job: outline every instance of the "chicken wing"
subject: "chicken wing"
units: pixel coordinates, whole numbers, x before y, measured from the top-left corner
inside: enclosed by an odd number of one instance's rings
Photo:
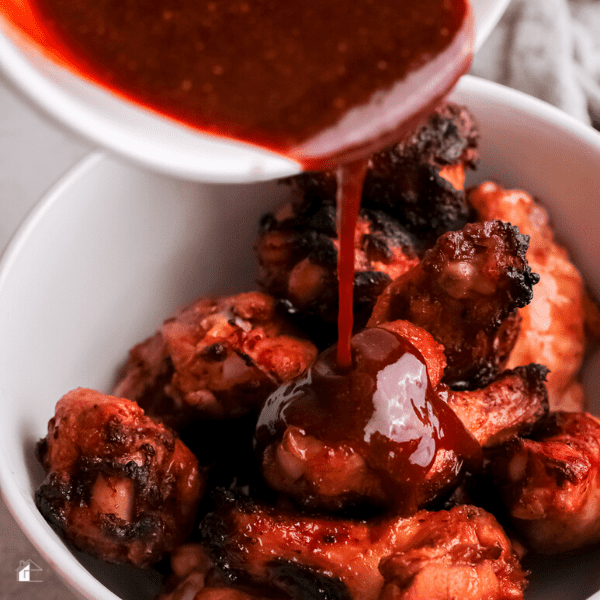
[[[279,385],[301,374],[313,361],[317,352],[316,347],[285,320],[276,314],[274,298],[261,293],[251,292],[218,299],[202,298],[164,322],[161,329],[149,339],[133,348],[113,390],[113,394],[137,401],[150,415],[159,417],[172,427],[179,429],[196,417],[220,418],[237,417],[260,409],[267,396]]]
[[[262,583],[275,586],[298,600],[358,600],[434,598],[440,600],[455,600],[461,591],[467,600],[519,599],[525,586],[525,575],[507,537],[493,517],[481,509],[471,506],[461,506],[448,511],[431,512],[421,511],[409,518],[392,517],[371,522],[305,516],[259,505],[248,499],[241,499],[225,493],[218,502],[219,509],[205,518],[200,527],[216,566],[233,581]]]
[[[529,306],[521,308],[522,326],[508,363],[510,367],[536,362],[544,364],[549,370],[547,385],[551,410],[582,410],[584,404],[583,393],[577,378],[582,362],[584,352],[585,290],[580,274],[571,262],[565,249],[555,242],[546,211],[527,193],[519,190],[506,190],[491,182],[486,182],[469,192],[468,197],[481,220],[500,219],[518,227],[521,233],[528,235],[530,239],[527,257],[530,266],[541,277]]]
[[[529,439],[517,439],[494,451],[490,464],[492,477],[510,514],[514,527],[523,537],[526,545],[542,553],[557,553],[583,547],[600,541],[600,419],[586,413],[553,412],[547,416]]]
[[[368,503],[378,506],[393,506],[396,511],[409,514],[439,495],[455,482],[465,461],[475,464],[480,453],[479,445],[433,388],[429,371],[437,384],[443,371],[443,348],[425,331],[405,321],[365,330],[352,338],[353,366],[349,372],[339,372],[335,360],[335,347],[320,355],[310,370],[301,378],[281,387],[267,401],[258,420],[255,443],[261,462],[263,476],[270,487],[291,496],[304,505],[335,510],[356,504]]]
[[[35,495],[36,505],[49,523],[59,530],[77,548],[109,562],[122,562],[144,567],[156,562],[189,535],[196,516],[196,509],[203,490],[204,476],[195,457],[170,429],[146,416],[134,402],[79,388],[68,393],[58,402],[55,415],[49,422],[47,437],[39,442],[37,449],[38,457],[48,474]]]

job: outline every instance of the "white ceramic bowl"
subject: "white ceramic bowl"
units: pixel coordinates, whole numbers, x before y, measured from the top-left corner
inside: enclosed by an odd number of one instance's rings
[[[87,158],[42,200],[13,239],[0,264],[0,484],[10,510],[34,544],[59,573],[85,597],[94,600],[151,599],[156,579],[134,569],[111,567],[72,552],[49,527],[35,507],[32,495],[44,476],[33,455],[34,443],[44,435],[56,401],[67,391],[80,385],[108,391],[129,347],[154,331],[164,317],[199,294],[242,291],[253,288],[255,265],[252,249],[259,215],[279,202],[286,189],[272,182],[222,186],[187,183],[139,170],[98,153]],[[469,105],[481,125],[481,168],[472,181],[493,178],[509,186],[519,186],[542,198],[550,210],[559,236],[566,241],[594,292],[600,296],[600,135],[550,106],[500,86],[472,78],[463,79],[453,99]],[[596,565],[600,555],[597,551],[576,559],[548,559],[535,567],[529,600],[583,600],[600,588]],[[590,368],[587,378],[591,407],[599,412],[595,392],[600,382],[600,368]]]
[[[0,6],[0,68],[22,93],[55,120],[65,124],[101,147],[110,149],[125,157],[154,170],[186,179],[209,182],[234,183],[267,180],[296,173],[299,169],[298,163],[247,144],[230,142],[217,137],[205,135],[129,102],[51,62],[28,43],[7,20]],[[472,0],[475,15],[477,32],[476,47],[481,46],[510,0]],[[18,4],[21,0],[7,0],[7,7],[13,2]]]

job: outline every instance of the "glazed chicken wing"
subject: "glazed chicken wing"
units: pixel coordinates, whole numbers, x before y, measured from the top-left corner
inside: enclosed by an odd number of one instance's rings
[[[306,506],[335,510],[358,504],[392,507],[399,513],[409,514],[447,490],[456,480],[465,462],[476,464],[481,451],[479,445],[432,386],[438,384],[443,372],[443,350],[426,331],[404,321],[365,330],[351,338],[353,365],[349,372],[341,372],[336,366],[335,347],[321,354],[303,377],[281,387],[267,401],[258,420],[255,442],[265,480],[272,489],[285,493]]]
[[[535,362],[544,364],[550,370],[547,383],[550,405],[553,410],[581,410],[584,403],[582,390],[577,378],[584,352],[585,290],[580,274],[570,261],[566,250],[555,242],[553,233],[548,223],[548,215],[530,195],[520,190],[505,190],[493,182],[486,182],[469,192],[469,199],[481,220],[500,219],[517,226],[522,233],[530,237],[527,259],[532,269],[540,275],[540,283],[536,286],[531,304],[519,310],[523,320],[520,332],[508,363],[509,367]]]
[[[133,402],[81,388],[69,392],[58,402],[55,415],[49,422],[48,435],[38,443],[37,455],[48,474],[35,495],[36,504],[45,518],[77,548],[109,562],[122,562],[144,567],[156,562],[189,535],[196,516],[196,509],[203,490],[204,477],[193,454],[169,429],[149,417]]]
[[[430,598],[441,600],[456,600],[459,589],[467,600],[519,599],[525,586],[524,574],[509,541],[495,519],[483,510],[470,506],[457,507],[449,511],[432,512],[421,511],[409,518],[394,517],[372,522],[304,516],[259,505],[248,499],[237,499],[228,493],[220,498],[218,511],[207,516],[202,523],[202,532],[217,567],[233,581],[262,583],[275,586],[299,600],[360,600]]]
[[[471,211],[463,191],[465,170],[474,167],[478,161],[478,150],[479,132],[473,118],[465,107],[447,102],[431,114],[427,121],[413,136],[371,157],[363,188],[362,203],[363,208],[379,210],[394,218],[400,225],[414,236],[419,249],[423,249],[433,244],[438,236],[448,231],[460,229],[466,224]],[[332,200],[335,196],[336,180],[334,173],[307,173],[295,177],[290,180],[302,190],[304,196],[314,201]]]
[[[324,349],[336,341],[337,330],[338,298],[337,265],[339,246],[336,229],[335,189],[333,197],[325,200],[314,200],[310,195],[285,207],[277,213],[263,218],[257,249],[260,267],[259,282],[267,292],[284,301],[282,305],[294,320]],[[354,317],[356,330],[364,327],[378,296],[389,283],[418,262],[413,239],[395,220],[384,213],[362,208],[354,236]]]
[[[527,249],[527,237],[520,234],[516,228],[500,221],[490,221],[483,223],[469,224],[460,231],[443,234],[418,265],[390,284],[379,298],[369,322],[370,326],[398,319],[408,320],[424,328],[444,347],[448,365],[445,372],[444,381],[455,389],[473,389],[487,384],[503,369],[518,334],[519,320],[516,309],[525,305],[532,299],[532,288],[539,278],[530,268],[525,257]]]
[[[470,432],[484,448],[497,446],[516,437],[530,432],[536,424],[548,412],[548,396],[545,384],[548,369],[540,365],[532,364],[503,372],[484,388],[470,391],[448,391],[445,397],[448,404]]]
[[[586,413],[553,412],[549,414],[541,423],[530,439],[517,439],[495,451],[490,466],[493,479],[509,512],[513,524],[528,546],[542,553],[555,553],[571,550],[595,543],[600,542],[600,419]]]
[[[390,492],[387,487],[389,475],[382,475],[372,454],[364,446],[354,443],[351,435],[336,441],[314,428],[311,418],[323,408],[313,405],[308,414],[292,423],[295,402],[302,403],[303,395],[295,397],[275,394],[266,404],[258,426],[272,431],[257,431],[257,440],[266,435],[267,441],[259,445],[263,477],[272,489],[288,494],[303,505],[335,510],[360,502],[383,506],[398,506],[402,497],[398,491]],[[454,391],[440,383],[445,362],[443,348],[424,330],[406,321],[397,321],[380,326],[407,338],[424,358],[433,388],[458,417],[467,431],[484,447],[493,447],[530,430],[547,411],[547,396],[544,383],[546,370],[537,364],[502,372],[486,388],[470,391]],[[423,506],[440,495],[455,483],[463,465],[460,449],[440,446],[434,460],[420,477],[411,481],[414,506]],[[350,399],[346,408],[331,412],[327,424],[331,429],[341,430],[344,420],[339,414],[341,410],[347,411],[349,419],[360,419],[361,409]],[[408,414],[394,409],[395,398],[387,408],[386,417],[406,426]]]
[[[159,417],[178,430],[195,417],[222,418],[237,417],[259,409],[266,398],[277,386],[301,374],[313,361],[317,352],[315,346],[275,313],[275,300],[271,297],[256,291],[218,299],[200,299],[164,322],[161,329],[153,336],[130,350],[129,360],[121,372],[113,393],[138,402],[150,415]]]

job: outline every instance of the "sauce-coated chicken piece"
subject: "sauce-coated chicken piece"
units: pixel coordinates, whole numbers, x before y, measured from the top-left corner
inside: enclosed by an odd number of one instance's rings
[[[414,236],[419,249],[423,249],[433,244],[440,234],[462,228],[466,224],[471,212],[463,190],[466,169],[474,168],[478,161],[477,147],[479,139],[478,128],[466,107],[446,102],[432,113],[427,122],[411,137],[371,157],[363,188],[362,203],[363,208],[380,210],[392,217]],[[336,180],[334,173],[306,173],[290,179],[304,192],[306,197],[321,201],[335,198]]]
[[[317,352],[315,346],[275,312],[275,300],[271,297],[256,291],[218,299],[202,298],[165,321],[157,333],[131,350],[128,361],[120,374],[113,393],[138,402],[150,415],[159,417],[177,430],[196,417],[223,418],[237,417],[260,409],[267,396],[279,385],[301,374],[313,361]]]
[[[528,546],[541,553],[558,553],[600,542],[600,419],[587,413],[554,412],[549,414],[536,429],[530,439],[517,439],[495,451],[490,462],[492,477],[510,514],[514,526]]]
[[[280,299],[292,318],[324,349],[334,343],[337,335],[338,295],[337,265],[339,246],[336,229],[335,189],[332,198],[323,200],[308,195],[286,206],[277,213],[263,218],[257,248],[260,267],[259,282],[267,292]],[[360,212],[354,238],[354,310],[355,330],[364,328],[379,294],[391,281],[418,263],[413,239],[395,220],[384,213],[363,208]]]
[[[351,437],[334,443],[328,436],[311,431],[311,417],[318,412],[313,406],[302,427],[302,421],[281,427],[287,413],[293,409],[293,402],[281,402],[281,398],[271,406],[269,400],[259,423],[269,423],[272,428],[279,428],[279,434],[270,438],[261,455],[263,477],[272,489],[285,493],[304,505],[323,509],[336,510],[356,503],[365,502],[376,505],[391,506],[398,500],[398,495],[391,497],[386,491],[385,480],[362,446],[353,445]],[[454,412],[471,435],[484,447],[493,447],[523,433],[528,433],[539,419],[547,412],[547,396],[544,384],[546,370],[537,364],[502,372],[486,388],[470,391],[453,391],[441,383],[445,361],[443,348],[424,330],[406,321],[397,321],[379,326],[397,333],[410,341],[424,358],[432,387]],[[415,506],[423,506],[444,492],[455,482],[463,464],[458,452],[439,447],[436,458],[421,478],[412,481]],[[338,411],[333,411],[328,421],[330,428],[341,430],[343,420]],[[350,400],[345,410],[351,418],[362,411]],[[395,418],[405,426],[407,421],[392,409],[388,409],[388,418]],[[284,417],[277,416],[277,411],[269,413],[273,406],[283,409]]]
[[[204,476],[195,457],[173,432],[144,414],[143,410],[131,401],[101,394],[92,390],[79,388],[68,393],[57,403],[55,415],[49,422],[47,437],[38,443],[37,454],[48,475],[35,494],[36,505],[45,518],[77,548],[109,562],[129,563],[138,566],[147,566],[156,562],[188,536],[196,516],[196,509],[204,488]]]
[[[217,572],[204,546],[197,543],[187,543],[177,548],[170,556],[171,572],[166,585],[167,590],[159,595],[156,600],[273,600],[287,598],[279,593],[266,593],[266,590],[254,590],[235,587],[224,577]]]
[[[484,388],[470,391],[447,391],[447,403],[481,445],[485,448],[497,446],[519,435],[524,435],[530,432],[536,424],[548,412],[548,396],[545,384],[547,369],[541,365],[531,364],[527,366],[504,371]]]
[[[249,499],[237,499],[229,494],[223,494],[218,503],[219,509],[205,518],[200,527],[216,566],[233,581],[262,583],[277,587],[298,600],[361,600],[434,598],[438,600],[456,600],[459,589],[465,600],[516,600],[522,597],[525,577],[509,541],[494,517],[479,508],[467,506],[436,512],[421,511],[409,518],[393,517],[370,522],[306,516],[258,505]]]
[[[549,368],[547,385],[551,410],[582,410],[584,403],[583,392],[577,379],[584,353],[585,289],[579,272],[570,261],[566,250],[555,242],[546,211],[527,193],[519,190],[506,190],[491,182],[486,182],[469,192],[469,198],[482,220],[501,219],[518,227],[521,233],[530,236],[527,258],[532,269],[540,275],[540,283],[536,286],[531,304],[519,310],[523,320],[520,332],[508,363],[509,367],[536,362],[543,364]]]
[[[425,255],[419,264],[390,284],[379,298],[369,322],[369,327],[398,319],[408,320],[426,329],[444,347],[448,364],[443,381],[455,389],[473,389],[486,385],[503,369],[518,335],[519,319],[516,310],[531,301],[533,285],[540,279],[531,270],[526,260],[527,238],[510,225],[497,220],[481,223],[469,224],[460,231],[443,234]]]
[[[353,364],[349,371],[340,371],[336,364],[335,347],[321,354],[305,375],[281,387],[269,397],[260,415],[256,430],[255,443],[265,480],[272,489],[285,493],[304,505],[331,510],[362,504],[391,507],[399,514],[410,514],[445,491],[455,482],[465,462],[476,468],[481,452],[480,446],[434,388],[443,372],[443,350],[427,332],[409,323],[403,322],[367,329],[354,336],[351,342]]]

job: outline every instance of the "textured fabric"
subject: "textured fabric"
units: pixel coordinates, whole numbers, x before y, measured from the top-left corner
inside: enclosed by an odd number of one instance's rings
[[[537,97],[557,106],[581,120],[596,125],[600,124],[600,0],[512,0],[504,16],[474,60],[472,74],[499,82]]]

